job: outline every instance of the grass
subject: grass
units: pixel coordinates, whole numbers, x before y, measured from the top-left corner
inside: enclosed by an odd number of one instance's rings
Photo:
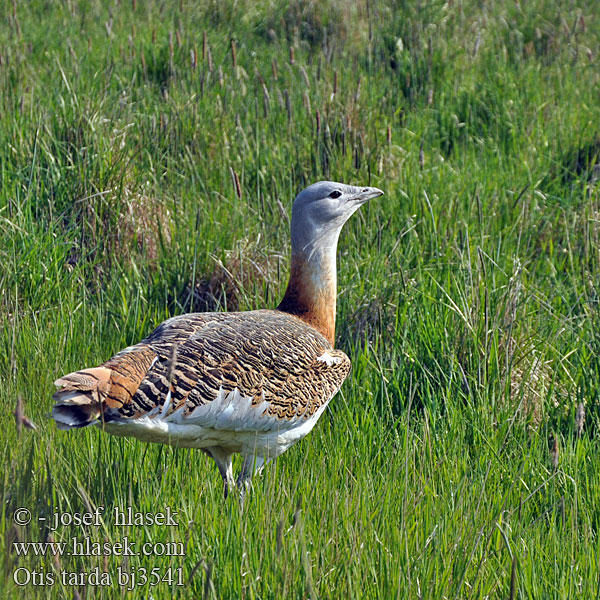
[[[0,346],[2,461],[0,531],[3,541],[2,597],[12,598],[536,598],[593,598],[599,594],[599,352],[598,315],[600,201],[598,184],[600,41],[595,3],[582,1],[567,8],[555,0],[520,3],[409,3],[294,0],[290,2],[102,2],[90,0],[5,5],[0,34]],[[234,497],[223,502],[219,473],[203,454],[106,436],[97,430],[60,433],[48,418],[54,379],[68,371],[97,364],[145,335],[165,317],[195,309],[242,310],[276,305],[286,282],[291,200],[304,185],[322,178],[381,187],[387,195],[367,206],[348,223],[340,240],[338,344],[353,360],[353,373],[312,434],[267,468],[242,508]],[[13,542],[64,541],[88,536],[97,542],[182,543],[185,556],[150,556],[16,557]],[[178,526],[116,526],[109,516],[101,526],[65,525],[52,532],[37,517],[83,510],[132,506],[140,512],[178,511]],[[184,587],[164,582],[126,592],[115,583],[119,570],[180,568]],[[95,568],[110,573],[114,585],[64,585],[59,572],[89,572]],[[20,567],[56,579],[54,585],[15,585],[12,574]],[[13,414],[18,397],[35,430],[16,428]],[[28,526],[15,526],[12,515],[23,506],[35,517]]]

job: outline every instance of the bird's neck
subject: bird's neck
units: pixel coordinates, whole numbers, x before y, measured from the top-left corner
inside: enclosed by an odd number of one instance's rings
[[[335,333],[336,299],[336,258],[337,234],[330,239],[323,240],[324,243],[299,248],[297,244],[292,243],[292,253],[290,279],[283,299],[277,309],[295,315],[320,332],[333,346]]]

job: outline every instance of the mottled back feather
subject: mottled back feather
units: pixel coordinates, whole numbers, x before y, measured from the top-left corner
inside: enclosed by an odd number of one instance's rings
[[[350,371],[350,361],[344,353],[333,349],[326,338],[299,318],[277,310],[259,310],[239,313],[199,313],[180,316],[165,321],[143,341],[118,353],[99,368],[111,370],[107,385],[101,392],[93,387],[93,381],[80,372],[61,378],[67,385],[54,395],[58,402],[68,403],[67,390],[72,394],[72,375],[81,377],[84,396],[79,404],[101,401],[100,411],[82,413],[79,409],[73,412],[75,417],[87,416],[86,422],[75,422],[71,426],[82,426],[96,419],[108,421],[136,418],[161,410],[165,416],[183,408],[183,417],[189,417],[197,407],[206,405],[216,399],[220,392],[238,391],[242,397],[251,397],[253,405],[267,401],[265,415],[288,422],[311,416],[336,393]]]
[[[350,360],[341,352],[333,349],[323,336],[297,318],[275,310],[262,310],[239,313],[226,313],[187,315],[166,322],[141,343],[139,348],[113,358],[105,366],[130,364],[137,353],[143,353],[149,347],[157,358],[147,372],[131,400],[109,414],[107,418],[139,416],[163,406],[170,390],[170,412],[183,407],[184,416],[190,415],[196,407],[207,404],[216,398],[221,388],[225,393],[237,389],[242,396],[251,397],[253,405],[265,401],[270,403],[268,415],[283,419],[313,415],[323,403],[328,401],[340,387],[350,368]],[[329,365],[319,358],[324,352],[339,359]]]

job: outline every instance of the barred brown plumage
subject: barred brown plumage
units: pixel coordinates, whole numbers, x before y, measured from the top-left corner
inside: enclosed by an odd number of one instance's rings
[[[383,193],[376,188],[359,188],[331,182],[318,182],[300,193],[294,202],[291,221],[292,257],[290,278],[284,298],[277,308],[233,313],[195,313],[174,317],[162,323],[144,340],[121,351],[100,366],[71,373],[58,379],[53,418],[62,430],[95,424],[113,435],[132,436],[147,441],[201,449],[215,460],[225,483],[225,494],[233,482],[231,455],[237,451],[245,457],[237,483],[243,488],[266,461],[279,455],[310,431],[349,373],[350,361],[344,353],[333,348],[336,304],[336,251],[338,237],[344,222],[366,201]]]

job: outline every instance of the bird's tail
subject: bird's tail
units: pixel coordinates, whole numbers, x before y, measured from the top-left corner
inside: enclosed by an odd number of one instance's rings
[[[52,416],[60,429],[80,428],[119,416],[120,410],[131,403],[139,386],[151,367],[157,361],[157,355],[147,343],[141,343],[125,349],[100,366],[86,369],[67,374],[55,381],[55,385],[60,388],[53,396],[56,402],[52,412]]]
[[[52,416],[56,422],[59,429],[82,428],[95,422],[101,417],[104,401],[110,389],[111,369],[104,367],[95,367],[74,372],[63,376],[53,383],[60,388],[53,396],[56,402],[52,410]]]

